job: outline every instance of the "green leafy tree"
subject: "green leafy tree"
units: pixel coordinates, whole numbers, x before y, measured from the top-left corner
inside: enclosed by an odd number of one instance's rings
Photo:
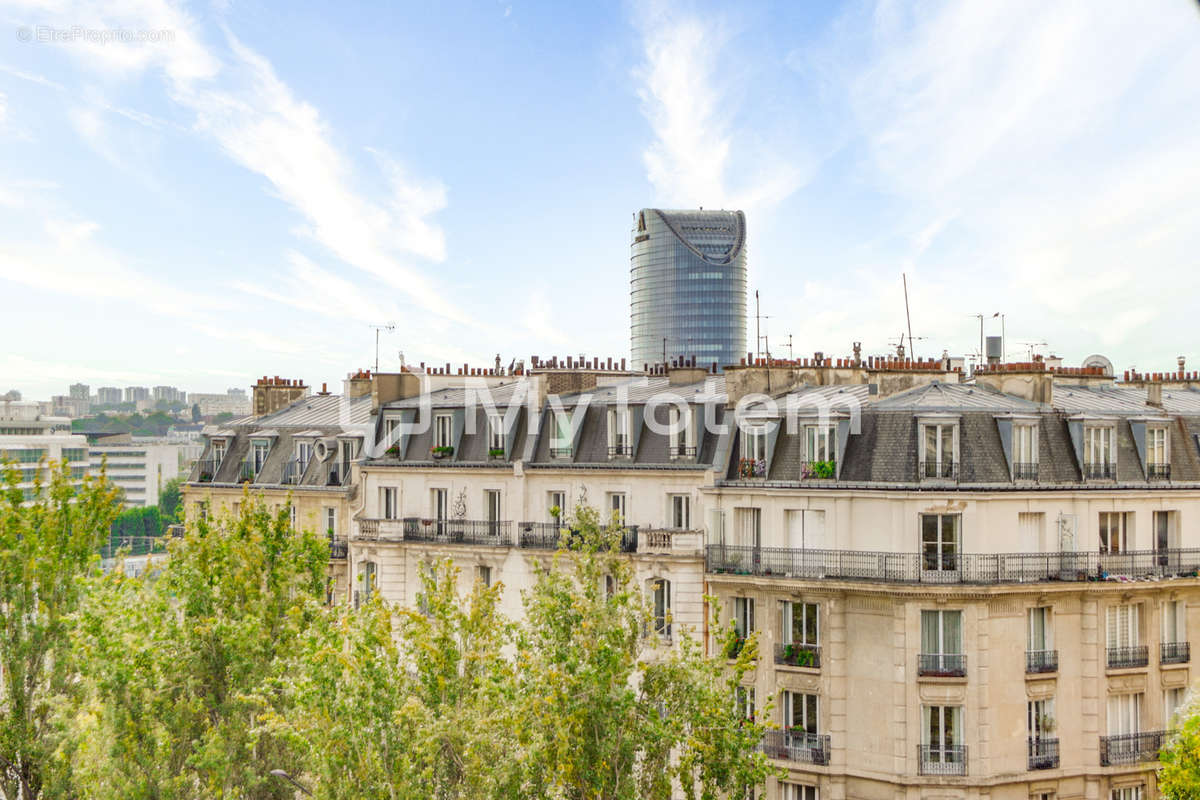
[[[182,501],[181,478],[174,478],[167,482],[160,492],[158,500],[158,509],[164,532],[167,525],[181,523]]]
[[[1177,732],[1159,754],[1160,768],[1158,776],[1159,793],[1167,800],[1200,800],[1200,705],[1193,699],[1179,714],[1180,724]]]
[[[293,531],[287,507],[270,514],[261,498],[244,493],[239,515],[196,521],[182,538],[173,542],[162,568],[133,578],[119,569],[97,581],[80,612],[75,649],[85,696],[69,717],[72,735],[65,751],[75,764],[75,780],[90,798],[116,798],[284,800],[293,792],[269,773],[273,769],[295,770],[298,766],[281,739],[260,726],[262,715],[280,709],[282,665],[321,610],[329,545],[313,534]]]
[[[70,652],[70,617],[81,601],[81,579],[108,531],[115,508],[115,492],[102,474],[74,486],[66,463],[50,470],[49,484],[36,481],[33,500],[26,502],[15,470],[5,467],[0,502],[0,690],[0,794],[8,798],[35,798],[61,795],[53,787],[61,785],[63,764],[53,756],[61,740],[54,711],[61,699],[74,689]]]

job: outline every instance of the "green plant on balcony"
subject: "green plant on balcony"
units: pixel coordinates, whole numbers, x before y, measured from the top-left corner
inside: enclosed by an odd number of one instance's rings
[[[385,456],[395,458],[399,457],[399,443],[394,443],[385,450]]]
[[[766,466],[765,459],[743,458],[739,462],[739,476],[742,478],[753,478],[764,477],[766,472]]]
[[[505,453],[503,448],[490,448],[488,452],[489,458],[504,458]]]
[[[803,478],[828,479],[833,479],[836,474],[836,463],[832,460],[827,460],[823,461],[812,461],[804,465],[803,472]]]
[[[812,650],[799,644],[790,643],[783,646],[783,653],[784,659],[795,666],[806,667],[812,667],[816,656]]]
[[[723,646],[722,651],[726,658],[732,660],[737,658],[745,646],[746,642],[746,638],[739,635],[736,630],[731,628],[729,631]]]
[[[431,454],[435,459],[439,459],[452,456],[454,452],[453,446],[445,445],[435,446],[431,448]]]

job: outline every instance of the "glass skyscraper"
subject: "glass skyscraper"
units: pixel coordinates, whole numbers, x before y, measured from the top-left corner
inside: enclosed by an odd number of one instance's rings
[[[747,290],[745,214],[740,211],[675,210],[643,209],[637,213],[632,234],[631,261],[631,351],[633,368],[694,356],[698,365],[709,366],[715,361],[719,367],[736,363],[746,355],[746,316]]]

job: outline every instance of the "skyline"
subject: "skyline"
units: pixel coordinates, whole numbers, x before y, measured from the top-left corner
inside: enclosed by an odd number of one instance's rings
[[[629,225],[638,208],[737,208],[747,211],[750,291],[761,290],[773,354],[791,333],[796,354],[883,354],[905,323],[900,273],[907,272],[917,356],[962,355],[978,347],[978,314],[1006,313],[1009,358],[1022,361],[1029,341],[1075,365],[1095,351],[1111,358],[1117,370],[1167,371],[1182,354],[1194,365],[1186,303],[1162,302],[1200,289],[1193,263],[1200,237],[1188,213],[1200,198],[1200,107],[1198,7],[1190,2],[1002,7],[863,3],[839,8],[762,3],[733,10],[692,3],[565,10],[548,4],[480,3],[434,9],[353,7],[333,16],[296,6],[283,33],[269,4],[172,5],[161,0],[0,6],[0,285],[15,331],[31,332],[0,356],[1,389],[46,398],[78,380],[94,386],[176,384],[201,393],[247,386],[264,373],[337,387],[348,371],[374,366],[374,325],[394,321],[398,330],[381,341],[381,368],[395,368],[401,349],[410,363],[486,365],[539,355],[629,356]],[[38,41],[39,29],[72,30],[170,31],[170,42]]]

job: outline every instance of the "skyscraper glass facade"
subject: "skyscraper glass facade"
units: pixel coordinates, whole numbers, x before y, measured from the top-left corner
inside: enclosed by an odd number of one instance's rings
[[[746,312],[747,292],[745,215],[742,211],[669,210],[643,209],[636,215],[632,237],[631,260],[631,361],[635,368],[694,356],[698,365],[707,366],[715,362],[719,366],[737,363],[746,353]]]

